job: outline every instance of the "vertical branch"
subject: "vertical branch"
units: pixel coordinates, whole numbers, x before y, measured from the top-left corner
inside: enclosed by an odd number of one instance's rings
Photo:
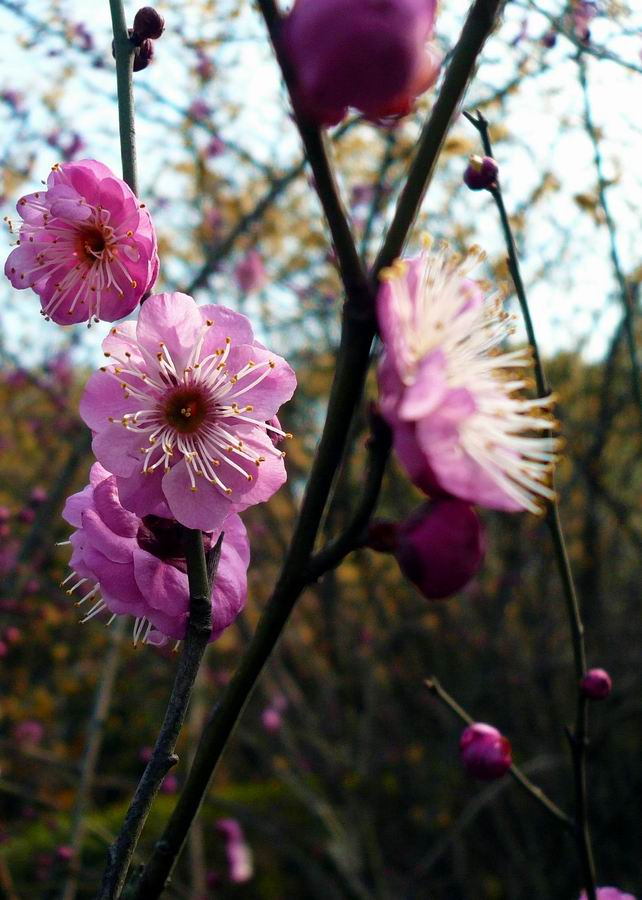
[[[587,701],[580,689],[580,682],[587,669],[584,639],[584,628],[578,599],[564,539],[557,501],[552,501],[547,507],[546,520],[552,540],[556,562],[562,585],[572,638],[576,692],[576,713],[574,729],[569,735],[573,765],[575,796],[575,834],[588,900],[596,900],[596,876],[589,830],[586,775],[586,749],[588,741]],[[498,210],[508,253],[508,264],[525,322],[534,357],[534,366],[538,397],[544,397],[549,392],[530,313],[519,265],[513,234],[503,200],[498,178],[496,186],[490,190]],[[488,122],[478,110],[476,116],[465,115],[479,132],[486,154],[492,157],[492,147],[488,130]]]
[[[127,618],[120,616],[109,631],[111,644],[102,668],[91,720],[89,726],[79,784],[73,813],[70,843],[73,854],[69,866],[69,873],[62,896],[62,900],[74,900],[78,889],[81,866],[82,847],[86,831],[86,816],[90,802],[91,794],[106,721],[111,703],[112,695]]]
[[[116,63],[118,108],[120,141],[123,179],[138,197],[135,134],[134,103],[133,92],[133,64],[135,48],[129,37],[122,0],[109,0],[114,40],[114,48]]]
[[[300,125],[306,153],[314,174],[316,187],[330,226],[347,296],[340,344],[325,423],[291,541],[281,573],[252,640],[224,694],[204,730],[190,773],[162,837],[158,841],[137,887],[137,900],[154,900],[164,888],[229,739],[263,669],[277,643],[300,594],[310,579],[308,568],[318,529],[342,455],[354,414],[363,392],[375,330],[374,311],[374,284],[364,285],[360,259],[343,211],[318,129]],[[504,0],[476,0],[469,12],[438,97],[424,129],[393,222],[393,228],[378,256],[371,276],[390,263],[401,250],[418,211],[448,129],[458,109],[484,43],[495,24]],[[273,0],[260,0],[260,8],[271,35],[276,36],[279,16]]]
[[[202,532],[183,528],[190,594],[189,617],[185,642],[164,719],[150,760],[137,787],[119,834],[108,851],[108,864],[104,874],[99,896],[100,900],[114,900],[120,896],[132,857],[153,802],[167,773],[179,761],[174,749],[185,717],[196,676],[212,631],[211,588],[203,545]],[[216,573],[223,537],[222,533],[214,549],[213,580]]]

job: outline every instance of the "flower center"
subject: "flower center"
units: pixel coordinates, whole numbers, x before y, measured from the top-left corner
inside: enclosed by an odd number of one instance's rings
[[[93,262],[101,256],[106,247],[105,237],[103,231],[97,227],[90,227],[82,230],[79,240],[80,244],[79,250],[81,255],[84,255],[87,261]]]
[[[183,545],[183,528],[177,521],[152,515],[148,515],[143,518],[139,527],[136,538],[139,547],[169,565],[184,573],[188,572]],[[210,550],[214,542],[211,534],[207,533],[203,535],[205,551]]]
[[[197,431],[208,413],[208,402],[201,392],[193,387],[180,387],[171,393],[165,402],[163,411],[167,423],[181,434],[192,434]]]

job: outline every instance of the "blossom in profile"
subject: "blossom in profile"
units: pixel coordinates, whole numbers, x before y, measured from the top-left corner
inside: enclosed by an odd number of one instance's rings
[[[293,75],[295,105],[305,117],[321,125],[336,125],[352,106],[370,119],[378,120],[405,115],[411,110],[416,98],[434,84],[439,72],[441,58],[436,48],[428,43],[432,37],[436,11],[436,0],[297,0],[282,26],[282,48]]]
[[[69,497],[62,515],[76,530],[71,535],[72,556],[70,562],[72,573],[63,583],[68,585],[68,593],[79,596],[78,606],[88,604],[83,623],[103,612],[111,613],[112,620],[116,615],[131,615],[134,619],[134,641],[162,645],[169,639],[180,640],[185,637],[189,608],[189,590],[186,563],[182,548],[180,527],[174,520],[151,515],[141,519],[121,505],[116,478],[96,462],[90,471],[90,482],[82,491]],[[247,593],[246,571],[249,561],[249,546],[244,526],[238,516],[232,514],[225,522],[221,554],[212,593],[213,642],[234,621],[244,606]],[[219,535],[207,533],[204,537],[205,549],[211,549]]]
[[[512,764],[511,746],[509,741],[494,727],[484,723],[474,723],[466,728],[463,732],[460,739],[460,757],[465,770],[471,775],[479,780],[490,781],[502,777],[510,768]]]
[[[23,221],[19,228],[17,245],[6,261],[4,273],[16,289],[32,288],[39,296],[44,317],[63,325],[87,321],[115,321],[130,313],[156,281],[159,265],[155,233],[149,213],[126,184],[101,163],[87,159],[53,166],[45,188],[18,200],[17,210]]]
[[[544,501],[555,497],[550,482],[559,441],[548,433],[555,423],[551,413],[554,397],[527,399],[520,393],[530,382],[517,372],[532,364],[530,349],[502,349],[503,340],[512,332],[511,319],[503,310],[499,293],[489,294],[467,276],[480,251],[474,251],[463,260],[443,250],[432,252],[427,249],[418,257],[397,263],[382,272],[382,282],[377,299],[377,310],[384,351],[379,371],[380,411],[392,429],[397,456],[415,484],[430,495],[453,495],[465,501],[500,510],[540,512]]]
[[[608,886],[606,886],[597,888],[597,900],[636,900],[636,897],[632,894],[623,892],[617,888]],[[587,895],[585,891],[580,894],[579,900],[587,900]]]
[[[284,453],[271,439],[270,434],[286,435],[277,425],[269,423],[283,403],[291,398],[296,384],[295,374],[286,362],[255,340],[248,318],[222,306],[198,306],[190,296],[178,293],[151,296],[143,305],[137,322],[127,321],[113,329],[102,345],[110,363],[90,378],[80,403],[80,415],[94,432],[93,448],[96,458],[117,477],[121,504],[138,515],[171,516],[186,527],[218,532],[228,515],[268,499],[285,481]]]
[[[233,819],[221,819],[216,824],[217,830],[222,833],[225,838],[229,880],[233,883],[240,884],[249,881],[253,876],[254,871],[253,866],[252,852],[244,837],[243,831],[239,822]]]

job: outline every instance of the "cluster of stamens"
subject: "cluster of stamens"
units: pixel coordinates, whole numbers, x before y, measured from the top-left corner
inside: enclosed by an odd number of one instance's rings
[[[186,461],[192,491],[197,491],[197,478],[201,477],[229,496],[233,490],[226,482],[226,471],[234,470],[251,482],[266,457],[259,454],[235,432],[235,424],[248,425],[284,438],[292,437],[276,426],[252,417],[253,407],[239,400],[270,375],[276,364],[272,359],[256,363],[252,358],[238,371],[230,372],[227,362],[232,343],[228,336],[223,346],[201,358],[205,334],[213,324],[209,319],[204,325],[186,366],[179,371],[165,343],[160,342],[156,356],[158,367],[153,373],[135,362],[127,350],[120,359],[112,353],[104,354],[115,360],[115,365],[102,368],[119,381],[124,397],[140,403],[140,408],[122,416],[121,425],[146,439],[140,450],[143,472],[150,473],[161,467],[168,472],[178,454]],[[270,442],[268,451],[279,457],[286,455]],[[111,334],[119,333],[115,327]]]
[[[407,387],[414,383],[419,365],[432,351],[439,350],[444,354],[446,379],[449,388],[465,388],[474,399],[475,411],[463,419],[459,427],[459,441],[462,448],[504,491],[524,508],[534,512],[542,512],[541,498],[555,499],[550,477],[562,442],[549,434],[558,424],[550,413],[555,401],[554,395],[531,399],[523,398],[518,392],[533,385],[530,379],[516,376],[512,372],[532,365],[531,347],[503,350],[500,345],[514,332],[513,317],[504,311],[502,294],[498,291],[485,296],[482,303],[468,303],[461,284],[472,268],[485,258],[483,252],[474,247],[465,258],[448,253],[446,244],[437,252],[428,252],[431,240],[427,237],[417,285],[411,292],[407,279],[408,264],[400,260],[382,272],[381,279],[389,283],[397,330],[392,339],[399,377]]]

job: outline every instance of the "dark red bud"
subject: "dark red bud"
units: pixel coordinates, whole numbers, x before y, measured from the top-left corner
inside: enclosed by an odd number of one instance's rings
[[[398,532],[398,526],[395,522],[384,520],[373,520],[368,527],[367,536],[365,542],[366,546],[378,552],[387,553],[393,553],[397,550]]]
[[[471,156],[463,177],[464,183],[472,190],[476,190],[491,189],[496,187],[498,170],[498,166],[493,158],[486,156],[482,157],[476,156]]]
[[[144,39],[135,52],[133,66],[133,71],[140,71],[146,68],[152,60],[154,55],[154,47],[152,39]]]
[[[149,39],[154,40],[160,38],[165,28],[165,22],[163,17],[152,7],[147,6],[140,9],[136,14],[134,19],[133,28],[134,35],[141,40]]]
[[[582,693],[587,699],[594,700],[601,700],[606,698],[610,695],[612,687],[612,682],[608,673],[604,669],[597,668],[587,671],[580,683],[580,688]]]

